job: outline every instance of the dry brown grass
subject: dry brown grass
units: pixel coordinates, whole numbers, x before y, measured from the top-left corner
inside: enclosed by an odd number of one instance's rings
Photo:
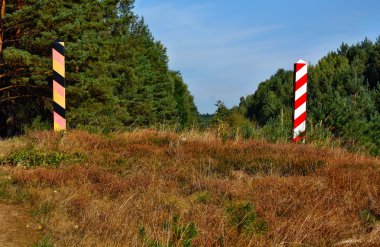
[[[207,133],[192,132],[180,134],[150,130],[142,130],[107,137],[78,131],[72,131],[63,136],[49,132],[35,132],[15,140],[0,142],[1,158],[26,148],[31,148],[37,152],[57,152],[81,159],[64,159],[58,168],[46,166],[29,169],[5,166],[13,181],[11,190],[17,187],[27,192],[27,200],[21,200],[31,208],[31,212],[44,227],[44,232],[52,238],[56,246],[160,246],[186,246],[186,233],[176,234],[176,226],[168,227],[178,215],[177,229],[191,229],[191,223],[195,224],[197,236],[189,241],[196,246],[380,246],[380,160],[340,150],[317,148],[311,145],[269,144],[263,141],[223,141]],[[243,230],[233,224],[228,208],[232,205],[247,205],[254,206],[255,221]],[[258,230],[253,226],[260,220],[266,223],[268,229]]]

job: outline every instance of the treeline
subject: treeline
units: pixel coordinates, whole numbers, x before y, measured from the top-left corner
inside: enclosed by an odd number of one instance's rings
[[[293,84],[293,71],[279,70],[269,79],[261,83],[254,94],[240,98],[240,105],[228,110],[221,101],[217,103],[218,108],[213,117],[209,116],[200,119],[193,99],[179,72],[168,69],[168,57],[164,45],[155,40],[144,21],[133,12],[133,0],[0,0],[0,137],[21,134],[27,127],[51,128],[52,118],[52,88],[51,44],[56,38],[65,41],[66,50],[67,108],[67,117],[69,128],[81,128],[99,132],[120,131],[130,128],[162,125],[183,128],[197,126],[208,127],[227,138],[240,135],[246,137],[263,136],[270,140],[291,139]],[[376,155],[380,155],[380,36],[375,43],[367,39],[355,45],[342,44],[336,52],[331,52],[316,64],[309,66],[308,115],[308,140],[334,139],[351,148],[365,150]]]
[[[168,67],[168,57],[164,45],[155,40],[144,21],[133,12],[133,0],[1,0],[0,40],[0,136],[8,136],[22,133],[26,127],[33,125],[50,127],[52,120],[52,97],[51,82],[52,77],[51,54],[51,44],[56,38],[65,41],[67,97],[67,119],[70,128],[83,128],[101,132],[122,130],[129,127],[150,126],[162,124],[187,128],[199,122],[198,112],[191,95],[179,72],[171,71]]]
[[[316,65],[309,66],[308,100],[307,104],[308,130],[309,140],[325,138],[339,138],[344,146],[354,149],[362,149],[376,155],[380,155],[380,36],[375,43],[367,39],[357,44],[349,46],[343,43],[336,52],[331,52],[320,60]],[[293,71],[280,69],[269,79],[261,83],[254,94],[241,98],[239,107],[233,108],[230,112],[239,112],[265,130],[268,137],[272,139],[285,138],[291,139],[293,99]]]

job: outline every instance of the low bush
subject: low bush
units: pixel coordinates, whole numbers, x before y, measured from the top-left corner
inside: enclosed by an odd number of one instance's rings
[[[259,234],[263,234],[268,230],[268,226],[266,222],[259,217],[257,215],[254,207],[251,203],[247,202],[236,202],[229,204],[226,210],[227,215],[231,224],[235,227],[239,235],[243,233]]]
[[[72,154],[67,154],[63,152],[53,151],[39,151],[35,149],[31,148],[26,148],[28,149],[23,149],[15,151],[7,156],[0,159],[0,165],[22,166],[27,168],[31,168],[39,166],[53,167],[57,167],[64,161],[68,161],[71,163],[78,163],[83,161],[86,159],[84,155],[80,153],[76,152]]]
[[[17,151],[4,158],[0,159],[0,164],[4,165],[5,164],[15,166],[24,166],[28,168],[39,166],[51,166],[55,167],[59,165],[67,156],[66,154],[57,152],[51,152],[47,153],[45,152],[41,152],[31,149]]]

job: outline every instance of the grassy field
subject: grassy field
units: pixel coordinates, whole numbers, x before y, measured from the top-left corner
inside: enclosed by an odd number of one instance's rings
[[[192,132],[180,134],[150,130],[142,130],[129,133],[104,136],[75,131],[63,135],[50,132],[32,132],[25,136],[0,142],[0,202],[26,205],[45,237],[35,246],[270,246],[380,246],[380,159],[350,153],[337,149],[317,148],[312,145],[270,144],[263,141],[223,141],[210,134]]]

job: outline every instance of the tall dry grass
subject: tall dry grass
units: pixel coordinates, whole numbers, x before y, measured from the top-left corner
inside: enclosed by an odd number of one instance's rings
[[[30,207],[32,213],[43,227],[45,234],[51,237],[56,246],[302,246],[380,246],[380,159],[350,153],[337,149],[318,148],[311,145],[279,144],[270,144],[263,141],[223,141],[208,133],[191,132],[179,134],[167,131],[141,130],[127,133],[104,136],[75,131],[62,135],[49,132],[33,132],[16,140],[0,142],[0,149],[8,148],[6,152],[2,151],[3,167],[11,176],[12,184],[9,190],[23,189],[27,199],[21,201]],[[15,157],[25,149],[32,149],[34,153],[64,153],[65,157],[57,168],[44,165],[26,169],[6,157]]]

